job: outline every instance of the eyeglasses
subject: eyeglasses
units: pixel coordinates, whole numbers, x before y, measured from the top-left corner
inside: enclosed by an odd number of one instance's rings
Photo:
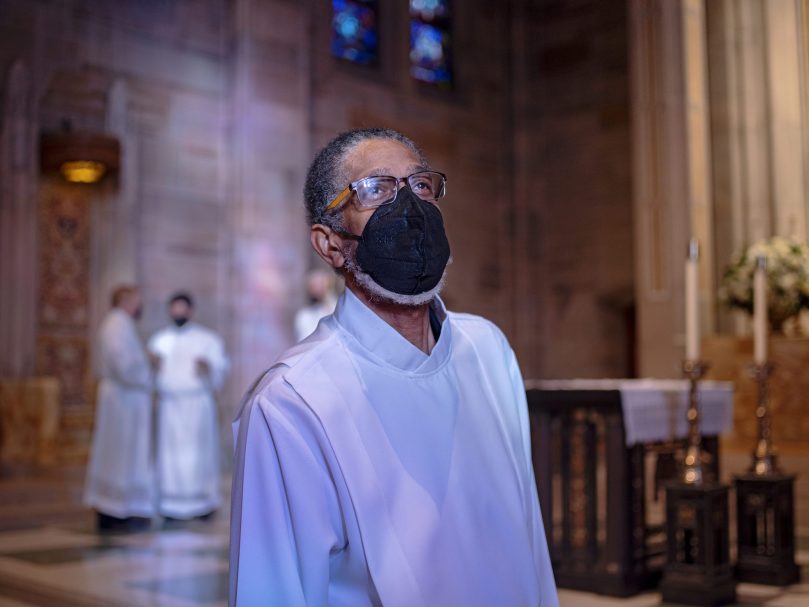
[[[394,202],[398,194],[400,182],[405,181],[414,193],[423,200],[435,201],[442,197],[446,194],[446,176],[442,173],[434,171],[421,171],[412,174],[405,178],[398,178],[391,176],[370,176],[351,183],[326,207],[325,211],[330,211],[337,208],[349,197],[351,193],[355,192],[358,206],[363,209],[371,209]]]

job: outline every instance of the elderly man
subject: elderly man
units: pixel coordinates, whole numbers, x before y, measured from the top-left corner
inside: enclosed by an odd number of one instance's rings
[[[155,493],[152,457],[152,374],[148,357],[136,329],[135,322],[141,314],[141,295],[135,286],[121,286],[113,291],[111,310],[101,323],[98,340],[98,365],[101,378],[98,386],[95,425],[84,499],[86,504],[97,510],[99,529],[115,529],[138,530],[147,528],[155,512],[154,503]]]
[[[334,311],[309,338],[281,356],[247,393],[234,428],[237,439],[231,527],[230,605],[435,606],[557,606],[557,598],[534,481],[524,386],[515,357],[501,331],[481,317],[447,312],[438,296],[450,254],[439,205],[446,190],[445,175],[432,170],[413,141],[389,129],[362,129],[341,134],[319,152],[308,173],[305,194],[313,248],[325,262],[344,276],[347,288]]]

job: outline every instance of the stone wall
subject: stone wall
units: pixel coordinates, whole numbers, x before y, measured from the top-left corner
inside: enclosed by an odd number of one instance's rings
[[[39,257],[36,240],[22,237],[35,224],[20,202],[66,198],[89,206],[90,230],[86,324],[79,337],[91,352],[72,385],[85,385],[83,402],[73,402],[63,416],[74,453],[86,446],[92,421],[92,339],[115,283],[132,280],[143,286],[146,306],[141,328],[145,337],[166,322],[165,298],[179,288],[197,296],[199,320],[224,334],[235,367],[221,400],[230,411],[249,382],[292,342],[291,318],[304,299],[303,275],[316,261],[309,250],[301,198],[304,173],[314,151],[340,129],[378,124],[400,129],[420,143],[435,167],[449,174],[445,213],[454,259],[445,296],[453,309],[482,314],[499,324],[512,340],[527,377],[620,376],[631,372],[632,267],[626,10],[623,2],[527,0],[454,3],[456,88],[439,92],[409,78],[407,2],[383,3],[381,65],[365,69],[335,61],[329,53],[330,6],[324,1],[246,0],[105,1],[101,0],[0,0],[0,63],[5,99],[28,99],[4,113],[3,176],[16,175],[13,190],[3,184],[3,234],[14,234],[14,258]],[[77,190],[37,173],[39,133],[60,129],[66,120],[75,128],[113,132],[122,142],[122,167],[117,182]],[[54,370],[36,368],[34,340],[44,335],[35,302],[43,291],[35,278],[27,277],[11,304],[4,299],[0,330],[22,344],[1,362],[7,376]],[[10,142],[22,141],[26,166],[10,163]],[[0,264],[0,279],[9,280],[17,266]]]
[[[20,294],[33,292],[37,361],[23,372],[57,375],[72,397],[64,402],[62,442],[66,457],[83,457],[92,423],[94,390],[91,355],[77,361],[76,352],[92,350],[93,335],[109,304],[109,290],[121,281],[141,284],[145,297],[145,315],[140,327],[145,337],[165,322],[165,298],[178,288],[191,290],[199,300],[199,320],[229,335],[233,332],[228,287],[231,233],[229,225],[227,98],[230,69],[227,29],[228,6],[224,0],[202,2],[107,2],[95,0],[68,2],[33,2],[5,0],[0,5],[0,73],[6,74],[14,62],[23,63],[30,73],[30,101],[26,114],[33,126],[26,155],[37,168],[39,133],[61,130],[67,122],[73,129],[112,132],[122,141],[122,167],[116,183],[77,187],[32,171],[28,204],[45,209],[74,205],[89,222],[89,234],[82,235],[89,257],[69,282],[77,288],[77,298],[63,301],[65,289],[48,289],[42,284],[55,260],[62,259],[75,242],[60,250],[46,248],[41,235],[60,223],[54,212],[39,213],[40,244],[31,251],[41,270],[17,283]],[[51,309],[66,310],[71,322],[50,322],[46,316]]]
[[[516,254],[520,284],[517,311],[522,324],[517,339],[529,369],[545,377],[628,377],[634,372],[634,270],[630,132],[627,10],[624,2],[539,0],[519,3],[514,16],[515,162],[520,250]]]

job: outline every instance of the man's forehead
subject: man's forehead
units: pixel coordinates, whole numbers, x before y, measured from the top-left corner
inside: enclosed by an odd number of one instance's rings
[[[385,175],[404,176],[424,168],[416,155],[411,149],[400,142],[394,140],[378,139],[369,139],[359,143],[346,156],[345,160],[347,168],[352,180],[375,175]],[[398,174],[404,171],[403,175]]]

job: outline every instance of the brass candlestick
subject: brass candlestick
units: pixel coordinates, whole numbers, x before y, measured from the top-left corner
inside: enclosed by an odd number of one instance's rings
[[[768,392],[769,378],[773,371],[772,365],[765,363],[755,363],[751,368],[751,375],[757,383],[758,393],[756,416],[758,420],[758,436],[755,448],[753,452],[751,466],[749,472],[758,476],[769,476],[780,474],[776,459],[776,452],[772,444],[771,423],[769,408],[769,396]]]
[[[708,368],[707,362],[698,360],[686,360],[683,364],[683,374],[690,381],[689,402],[687,417],[689,425],[688,434],[688,443],[682,465],[681,482],[690,485],[701,485],[706,478],[704,465],[708,458],[706,453],[702,451],[698,382],[705,374]]]

